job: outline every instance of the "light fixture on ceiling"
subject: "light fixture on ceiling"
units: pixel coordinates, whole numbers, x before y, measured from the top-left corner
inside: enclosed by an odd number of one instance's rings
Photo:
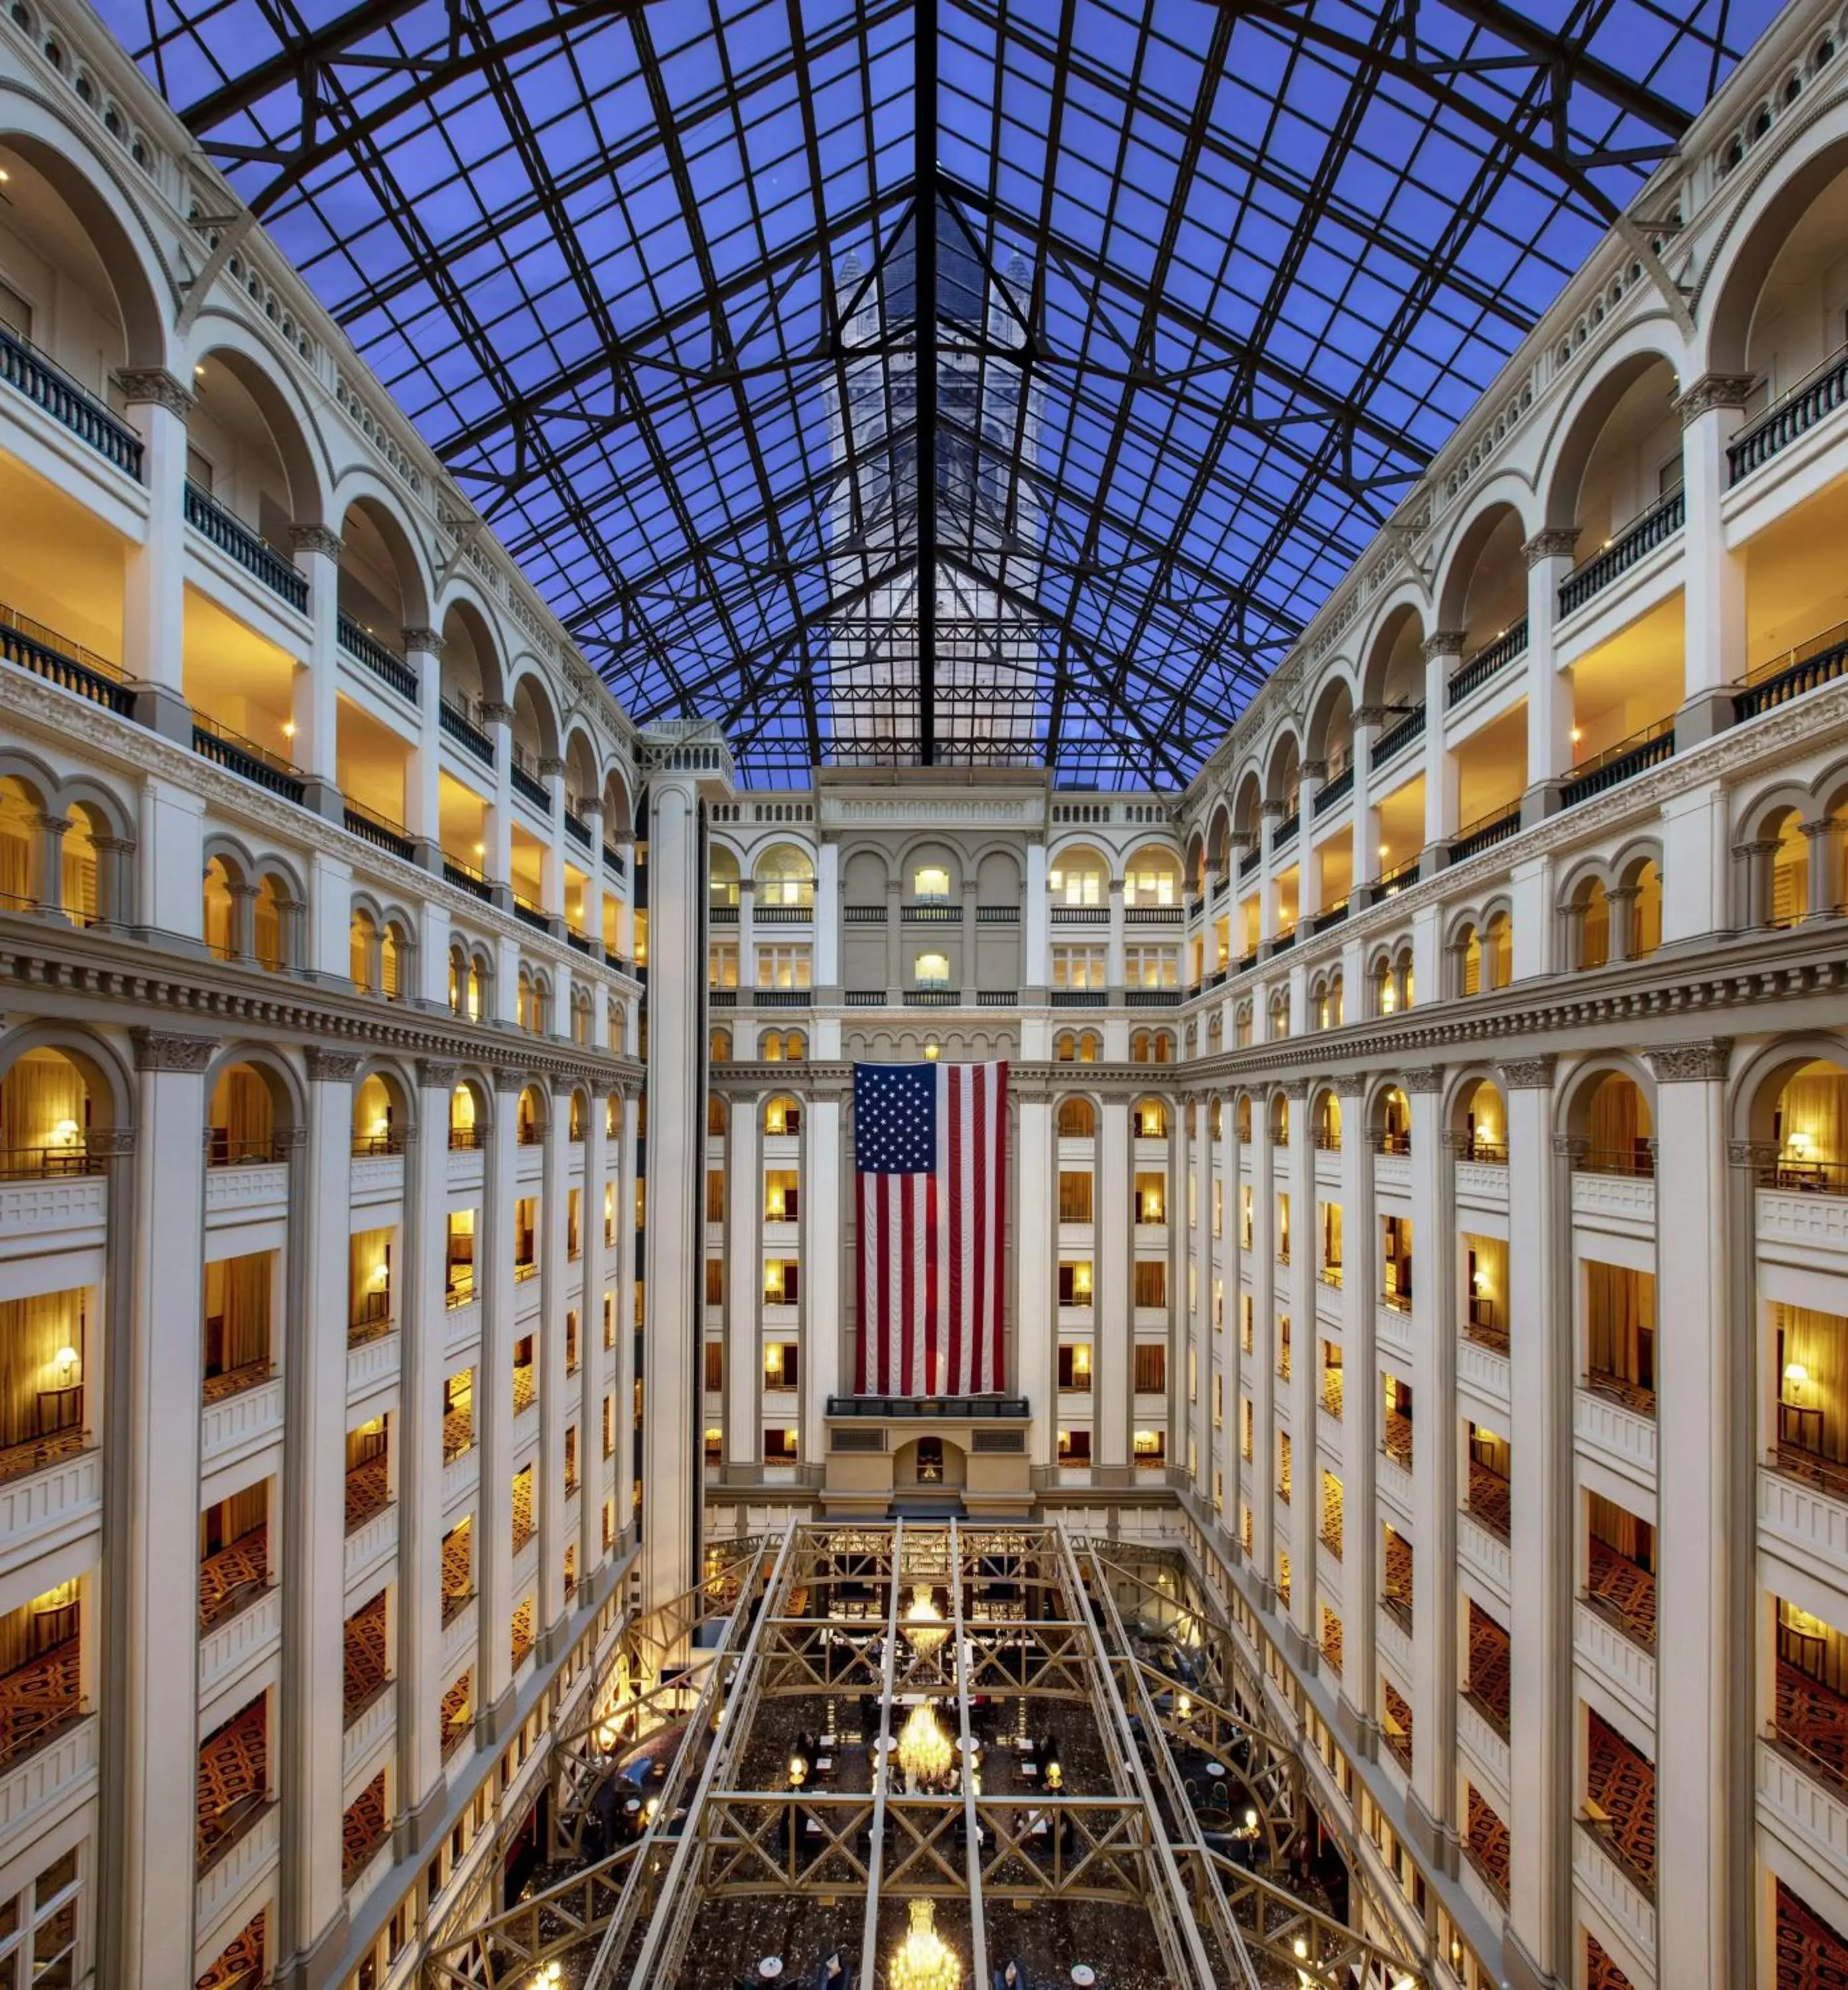
[[[960,1990],[964,1977],[961,1962],[934,1929],[934,1903],[927,1897],[909,1902],[909,1927],[903,1941],[892,1954],[885,1976],[890,1990]]]

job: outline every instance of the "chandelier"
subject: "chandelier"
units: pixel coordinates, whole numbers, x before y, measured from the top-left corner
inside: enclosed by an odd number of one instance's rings
[[[903,1634],[919,1657],[928,1663],[939,1653],[948,1635],[948,1627],[937,1615],[932,1590],[924,1584],[914,1586],[912,1601],[905,1614]]]
[[[938,1720],[932,1706],[927,1702],[919,1704],[909,1717],[898,1739],[897,1758],[912,1785],[936,1781],[947,1775],[953,1757],[952,1744]]]
[[[960,1990],[964,1977],[960,1962],[934,1929],[934,1903],[927,1897],[912,1900],[909,1904],[910,1927],[892,1958],[885,1975],[889,1990]]]

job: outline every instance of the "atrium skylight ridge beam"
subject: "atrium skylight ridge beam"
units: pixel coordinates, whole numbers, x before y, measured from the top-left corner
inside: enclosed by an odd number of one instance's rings
[[[913,393],[917,430],[916,487],[919,570],[914,593],[916,623],[916,678],[920,725],[920,759],[928,767],[936,759],[934,706],[937,656],[936,567],[938,555],[937,482],[939,379],[936,127],[939,61],[937,0],[916,0],[913,51],[915,68],[913,212],[915,323]]]

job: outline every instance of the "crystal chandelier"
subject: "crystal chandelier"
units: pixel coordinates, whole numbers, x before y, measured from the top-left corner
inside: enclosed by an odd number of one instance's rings
[[[934,1929],[934,1904],[929,1898],[917,1898],[909,1903],[909,1927],[905,1938],[892,1956],[885,1977],[889,1990],[960,1990],[964,1975],[960,1962]]]
[[[924,1702],[914,1709],[906,1721],[898,1740],[898,1760],[912,1785],[939,1781],[948,1774],[953,1756],[952,1744],[929,1704]]]
[[[926,1585],[914,1586],[912,1601],[905,1615],[904,1635],[919,1658],[928,1662],[939,1652],[948,1635],[948,1627],[937,1615],[932,1593]]]

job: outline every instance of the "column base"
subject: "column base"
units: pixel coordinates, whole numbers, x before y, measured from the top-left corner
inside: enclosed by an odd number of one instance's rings
[[[1454,1876],[1456,1870],[1458,1841],[1454,1832],[1431,1815],[1415,1790],[1408,1789],[1405,1804],[1406,1835],[1426,1865]]]
[[[477,1744],[490,1750],[498,1747],[511,1730],[517,1705],[517,1693],[511,1682],[494,1704],[482,1711],[477,1721]]]
[[[324,776],[311,775],[304,778],[302,805],[324,820],[342,827],[345,822],[345,803],[341,790]]]
[[[1520,827],[1523,830],[1533,828],[1550,816],[1558,812],[1561,804],[1562,783],[1558,779],[1550,779],[1534,784],[1523,794],[1520,806]]]
[[[1344,1692],[1337,1696],[1335,1704],[1335,1724],[1337,1734],[1350,1753],[1364,1760],[1372,1760],[1375,1755],[1371,1722],[1354,1706]]]
[[[488,887],[491,902],[498,910],[511,915],[515,909],[511,886],[508,883],[491,881]]]
[[[1675,715],[1675,744],[1677,752],[1702,743],[1732,726],[1736,722],[1734,694],[1731,688],[1718,688],[1699,693],[1686,702]]]
[[[349,1918],[345,1902],[308,1949],[301,1952],[278,1969],[272,1981],[275,1990],[323,1990],[324,1986],[335,1980],[343,1956],[349,1931]]]
[[[1320,1655],[1317,1646],[1292,1622],[1284,1625],[1282,1641],[1286,1654],[1293,1668],[1299,1673],[1307,1676],[1313,1676],[1318,1670]]]
[[[440,877],[443,874],[444,857],[440,844],[433,840],[423,837],[413,837],[412,862],[432,875]]]
[[[400,1859],[420,1855],[437,1835],[449,1794],[440,1773],[423,1801],[402,1816],[397,1828],[395,1857]]]
[[[143,684],[135,691],[133,715],[137,723],[190,751],[192,745],[192,716],[190,706],[178,691],[161,685]]]
[[[1428,880],[1448,866],[1450,861],[1449,845],[1446,840],[1427,844],[1421,853],[1418,875],[1421,880]]]
[[[1564,1979],[1542,1968],[1528,1953],[1510,1925],[1504,1927],[1502,1947],[1502,1959],[1504,1990],[1564,1990]]]

